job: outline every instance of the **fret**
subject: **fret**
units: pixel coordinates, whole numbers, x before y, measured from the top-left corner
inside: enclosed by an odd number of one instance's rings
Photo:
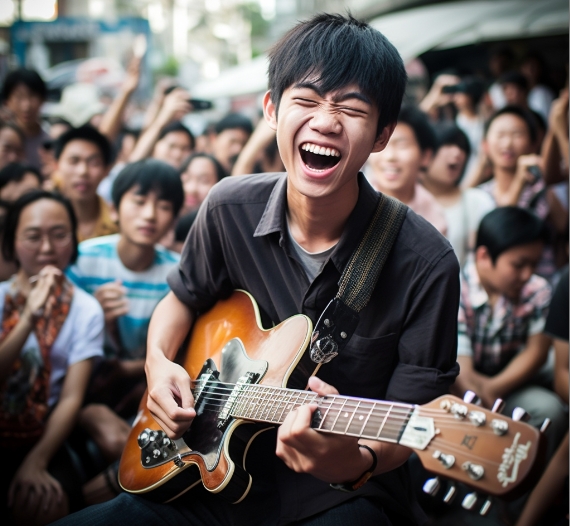
[[[321,404],[328,402],[329,405],[325,412],[321,417],[321,419],[317,428],[318,429],[323,429],[327,430],[323,426],[328,416],[334,402],[334,398],[332,402],[330,400],[330,396],[325,398],[321,399]],[[319,410],[321,407],[321,405],[319,405]]]
[[[292,401],[291,399],[294,393],[294,391],[290,392],[285,392],[284,395],[283,407],[279,416],[278,422],[283,422],[284,420],[284,416],[286,417],[289,412],[290,412],[291,408]]]
[[[268,416],[268,420],[272,422],[279,422],[279,421],[275,419],[275,415],[278,408],[276,410],[274,405],[279,404],[277,403],[281,401],[281,390],[275,389],[275,392],[272,398],[272,402],[269,408]]]
[[[391,404],[385,415],[380,427],[380,428],[376,436],[376,439],[380,439],[380,436],[387,420],[390,413],[393,407],[393,404]]]
[[[359,404],[360,406],[360,401],[357,401],[357,403],[354,409],[350,418],[349,419],[344,432],[345,434],[349,434],[349,429],[356,414],[358,410]]]
[[[362,437],[366,434],[365,433],[364,431],[370,419],[370,418],[376,407],[376,403],[374,402],[373,402],[361,428],[360,432],[360,436]]]
[[[343,399],[343,402],[341,407],[331,427],[330,431],[333,431],[334,433],[334,429],[338,420],[344,409],[345,404],[346,406],[347,399]]]
[[[257,420],[258,418],[258,414],[261,409],[260,394],[259,392],[260,390],[258,385],[256,385],[254,390],[254,394],[253,411],[250,415],[252,419]]]

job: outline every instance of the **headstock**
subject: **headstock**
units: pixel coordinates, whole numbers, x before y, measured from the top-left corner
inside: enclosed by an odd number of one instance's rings
[[[536,461],[543,449],[541,445],[541,432],[523,421],[529,417],[520,407],[513,410],[513,419],[499,413],[503,402],[498,400],[492,411],[476,405],[478,401],[474,393],[468,392],[463,400],[450,395],[445,395],[419,408],[418,415],[433,420],[435,433],[428,446],[416,452],[424,467],[439,476],[428,480],[424,486],[424,492],[435,495],[441,487],[439,475],[465,484],[477,491],[502,498],[514,498],[526,489],[524,483],[528,480]],[[466,495],[461,505],[467,509],[474,508],[480,496],[474,492]],[[443,500],[449,503],[455,496],[457,487],[452,483],[446,491]],[[491,505],[488,499],[479,512],[484,515]]]

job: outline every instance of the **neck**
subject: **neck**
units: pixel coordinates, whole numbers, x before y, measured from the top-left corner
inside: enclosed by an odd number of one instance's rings
[[[461,109],[460,114],[469,119],[475,119],[479,116],[478,115],[474,108],[472,108],[466,107]]]
[[[451,186],[432,179],[428,177],[426,177],[423,182],[424,187],[439,201],[445,206],[445,202],[447,205],[450,201],[454,201],[461,196],[461,191],[459,187],[455,186]]]
[[[99,199],[96,194],[92,199],[87,200],[77,201],[73,201],[72,205],[79,224],[84,223],[90,223],[95,221],[98,219],[100,212],[100,206]]]
[[[381,192],[391,197],[393,197],[399,200],[403,203],[407,204],[414,200],[415,194],[415,183],[411,186],[406,186],[398,189],[392,190],[379,189]]]
[[[507,192],[511,185],[514,179],[516,171],[516,167],[512,169],[498,167],[494,167],[493,172],[493,176],[496,182],[496,188],[499,193]]]
[[[326,250],[338,242],[344,229],[346,222],[357,202],[359,190],[357,179],[354,178],[333,195],[317,198],[305,196],[293,190],[289,183],[287,190],[287,198],[290,230],[293,237],[298,244],[309,252],[316,253]]]
[[[153,245],[144,245],[134,244],[123,235],[121,235],[117,245],[117,253],[123,265],[128,269],[135,272],[140,272],[146,270],[154,263],[155,255],[155,250]]]
[[[28,121],[24,122],[17,120],[18,125],[23,131],[26,136],[33,137],[39,134],[41,127],[37,121]]]

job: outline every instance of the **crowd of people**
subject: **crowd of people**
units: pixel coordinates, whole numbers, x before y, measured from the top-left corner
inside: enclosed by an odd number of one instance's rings
[[[370,116],[365,104],[380,110],[365,77],[337,78],[328,71],[283,61],[291,76],[270,70],[271,97],[264,99],[265,117],[255,123],[240,113],[228,114],[195,137],[183,120],[193,109],[189,91],[173,82],[160,81],[138,130],[126,126],[141,72],[140,58],[132,58],[121,88],[108,106],[96,100],[71,113],[64,92],[61,103],[47,116],[42,111],[48,89],[38,72],[23,68],[12,70],[2,82],[0,121],[0,303],[2,310],[0,337],[0,443],[7,456],[2,474],[2,514],[15,524],[48,524],[92,504],[106,502],[123,492],[117,481],[118,463],[147,384],[146,363],[150,321],[160,301],[186,301],[195,312],[213,304],[202,289],[192,292],[195,280],[208,278],[223,296],[230,282],[243,288],[253,267],[262,266],[269,275],[295,265],[289,287],[302,298],[289,300],[317,321],[318,308],[304,304],[315,280],[329,278],[342,227],[328,239],[308,236],[299,215],[303,200],[287,191],[288,208],[265,210],[263,228],[250,225],[256,216],[240,208],[250,197],[279,206],[277,174],[291,168],[295,154],[315,173],[327,173],[349,152],[300,136],[294,153],[286,144],[296,119],[323,137],[334,137],[342,126],[355,136]],[[467,389],[477,393],[486,409],[502,398],[508,415],[517,405],[526,409],[537,428],[549,418],[547,458],[552,460],[530,494],[513,507],[499,505],[481,524],[564,524],[568,511],[568,86],[556,96],[539,78],[540,57],[530,55],[494,80],[447,71],[436,76],[427,95],[416,103],[392,104],[393,119],[381,123],[367,155],[354,157],[360,190],[349,210],[339,201],[328,209],[328,228],[335,227],[336,218],[358,209],[363,215],[376,192],[399,200],[417,214],[422,237],[402,229],[417,246],[418,261],[405,254],[407,283],[391,283],[385,290],[413,303],[396,323],[398,336],[416,324],[417,311],[432,310],[431,327],[398,345],[370,330],[387,352],[422,353],[432,337],[436,347],[444,336],[457,347],[458,376],[444,355],[434,362],[447,375],[437,388],[462,396]],[[278,212],[286,216],[289,260],[252,261],[231,243],[255,229],[251,238],[275,232]],[[442,508],[417,495],[435,524],[455,524],[463,520],[459,506]],[[267,322],[279,323],[290,307],[261,307]],[[215,259],[221,252],[244,260],[231,273]],[[404,401],[407,386],[391,384],[383,394]],[[454,262],[443,267],[434,257],[445,259],[446,237],[454,251]],[[327,97],[349,86],[366,94]],[[326,45],[293,32],[289,43],[306,38],[305,45]],[[378,101],[394,88],[390,74]],[[265,184],[243,176],[265,173]],[[360,342],[375,354],[375,338]],[[314,27],[320,28],[337,22],[319,18]],[[399,382],[414,381],[412,373],[400,373]],[[270,254],[243,242],[251,254]],[[87,93],[85,86],[71,85],[65,90]],[[323,379],[330,383],[341,377],[325,373]],[[431,290],[415,290],[426,280]],[[379,323],[372,314],[365,327]],[[315,85],[316,70],[324,86]],[[275,183],[275,195],[264,188]],[[431,268],[419,271],[430,258]]]

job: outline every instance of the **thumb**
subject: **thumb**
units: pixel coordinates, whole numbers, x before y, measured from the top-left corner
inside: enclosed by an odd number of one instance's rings
[[[337,395],[339,394],[338,390],[334,387],[326,383],[320,379],[314,376],[309,378],[308,385],[311,390],[322,396],[325,395]]]

